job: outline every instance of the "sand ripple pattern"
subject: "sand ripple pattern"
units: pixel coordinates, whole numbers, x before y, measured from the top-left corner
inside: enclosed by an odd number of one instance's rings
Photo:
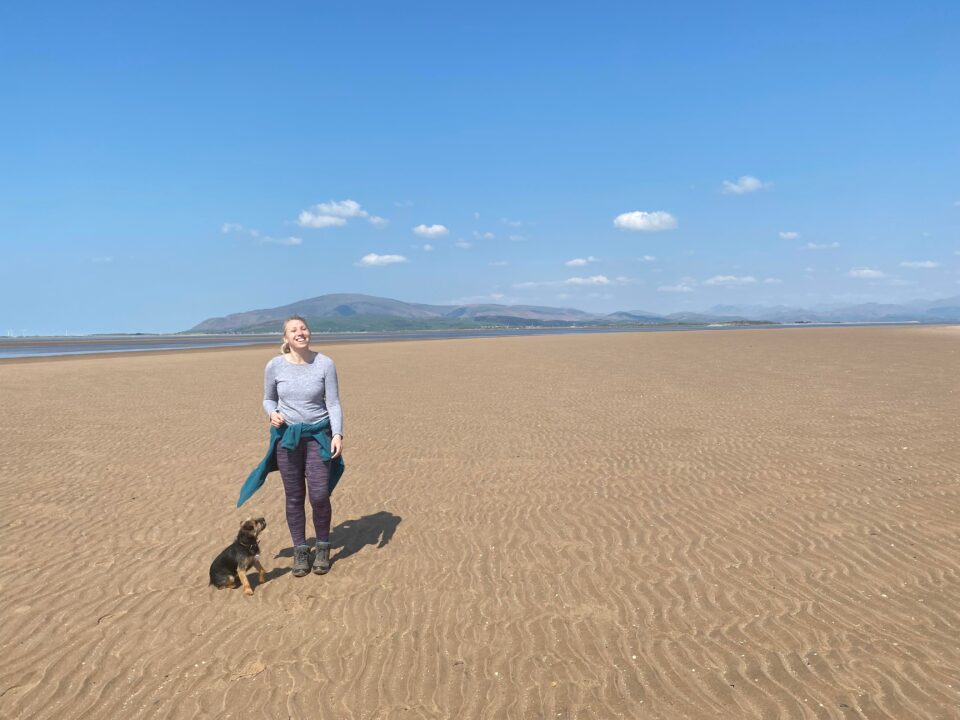
[[[241,512],[232,507],[240,484],[265,447],[259,396],[264,348],[0,364],[0,529],[5,572],[0,578],[0,718],[884,718],[960,718],[960,334],[909,328],[802,329],[507,338],[333,347],[346,408],[348,474],[334,496],[334,568],[326,577],[292,578],[281,490],[275,477]],[[264,513],[270,524],[263,541],[269,576],[252,598],[206,587],[207,565],[251,513]]]

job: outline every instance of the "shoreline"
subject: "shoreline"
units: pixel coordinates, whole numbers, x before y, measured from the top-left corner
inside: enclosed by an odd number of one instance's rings
[[[640,333],[661,333],[711,331],[730,331],[853,328],[915,327],[922,328],[960,328],[960,323],[877,322],[873,323],[800,323],[744,325],[650,326],[615,328],[533,328],[522,330],[492,330],[488,332],[464,331],[461,335],[438,330],[436,336],[429,336],[431,331],[415,331],[429,335],[408,336],[399,333],[395,336],[382,337],[373,333],[365,337],[365,333],[355,333],[356,337],[345,337],[341,334],[333,334],[328,338],[321,334],[314,334],[313,339],[317,345],[340,345],[375,344],[440,340],[463,340],[520,337],[631,334]],[[60,354],[30,355],[19,357],[0,357],[0,365],[133,355],[149,357],[171,353],[221,352],[228,350],[241,350],[260,349],[271,346],[269,342],[253,342],[240,344],[208,345],[193,347],[156,348],[140,350],[135,348],[115,350],[69,352]],[[35,341],[13,341],[0,343],[0,350],[4,346],[46,345],[67,341],[67,338],[48,337]],[[171,336],[158,335],[151,338],[131,337],[121,341],[133,344]],[[112,340],[78,338],[70,341],[80,344],[95,344],[99,342],[117,342]]]

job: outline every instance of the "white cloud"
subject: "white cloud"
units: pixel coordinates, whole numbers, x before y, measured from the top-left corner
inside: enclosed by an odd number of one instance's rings
[[[523,221],[516,220],[512,220],[504,217],[505,218],[501,218],[501,222],[506,225],[510,227],[520,227],[523,225]]]
[[[449,231],[445,226],[438,224],[428,226],[424,224],[421,224],[413,228],[414,233],[423,237],[433,238],[447,235]]]
[[[455,242],[455,246],[461,249],[470,249],[473,244],[461,238]]]
[[[596,276],[584,277],[571,277],[564,281],[565,284],[570,285],[606,285],[610,284],[610,280],[606,276],[600,275],[594,275]]]
[[[473,217],[475,220],[479,220],[481,216],[479,212],[475,211],[473,214]]]
[[[800,233],[793,231],[780,231],[778,234],[781,239],[790,241],[800,239]]]
[[[782,280],[778,278],[770,277],[763,279],[763,284],[781,284]]]
[[[367,219],[371,224],[377,227],[382,227],[386,226],[389,222],[387,219],[379,216],[371,216]]]
[[[267,243],[288,246],[297,246],[303,243],[302,238],[292,236],[284,238],[263,237],[260,242]]]
[[[256,239],[261,243],[291,246],[301,245],[303,242],[302,238],[292,236],[284,238],[276,238],[264,235],[259,231],[255,229],[246,227],[240,224],[234,223],[223,223],[221,231],[226,234],[234,233],[246,235]]]
[[[657,288],[657,292],[667,292],[688,293],[695,292],[692,286],[681,283],[675,285],[661,286]]]
[[[408,200],[403,201],[394,201],[393,204],[395,207],[402,208],[408,208],[413,207],[414,203]]]
[[[519,288],[555,287],[568,286],[589,286],[608,285],[612,283],[606,276],[600,275],[585,277],[571,277],[565,280],[557,281],[532,281],[516,283],[512,287]]]
[[[360,266],[381,266],[408,262],[407,258],[403,256],[394,254],[388,255],[380,255],[373,253],[365,255],[359,262]]]
[[[114,257],[110,256],[99,256],[91,258],[91,262],[96,264],[109,263],[113,262]]]
[[[585,266],[591,263],[595,263],[599,261],[597,257],[591,256],[586,257],[588,258],[576,258],[566,261],[564,264],[569,267],[580,267]]]
[[[223,234],[229,234],[234,233],[245,234],[257,238],[261,237],[261,234],[258,230],[246,227],[241,224],[235,223],[223,223],[221,230]]]
[[[348,219],[355,218],[368,218],[369,214],[360,204],[351,199],[314,204],[310,209],[301,212],[298,216],[298,226],[319,229],[345,225]],[[370,221],[376,225],[384,223],[384,219],[374,216]]]
[[[306,211],[302,211],[298,216],[297,222],[300,227],[319,229],[330,227],[344,226],[347,222],[345,218],[326,215],[319,215]]]
[[[764,182],[752,176],[746,175],[735,181],[725,180],[722,185],[722,192],[725,194],[733,194],[740,195],[749,193],[772,186],[770,182]]]
[[[496,237],[494,233],[488,231],[483,233],[474,231],[472,236],[476,239],[481,240],[492,240]]]
[[[901,267],[909,268],[930,269],[940,267],[941,263],[934,261],[927,260],[925,261],[904,261],[899,263]]]
[[[661,211],[633,211],[618,215],[614,220],[614,225],[620,229],[647,232],[652,232],[668,230],[676,228],[678,224],[676,218],[667,212]]]
[[[313,206],[312,211],[318,214],[346,218],[350,218],[359,217],[363,218],[368,216],[367,212],[363,210],[359,203],[351,199],[340,201],[332,201],[328,203],[320,203]]]
[[[879,270],[865,267],[860,268],[854,268],[848,271],[847,276],[860,279],[881,279],[886,277],[885,273]]]
[[[512,234],[508,236],[510,241],[518,242],[522,242],[526,240],[526,237],[522,235],[516,234]]]
[[[422,246],[422,250],[426,252],[430,252],[434,250],[434,246],[430,244],[425,244]]]
[[[730,275],[718,276],[720,275],[709,278],[703,282],[704,285],[737,286],[755,283],[756,282],[756,278],[752,276],[734,276]]]
[[[835,241],[835,242],[827,244],[819,244],[811,242],[808,242],[804,247],[809,250],[817,250],[834,249],[840,247],[839,243]]]
[[[645,255],[637,259],[638,261],[643,262],[652,262],[656,261],[656,257],[654,256],[649,255]]]

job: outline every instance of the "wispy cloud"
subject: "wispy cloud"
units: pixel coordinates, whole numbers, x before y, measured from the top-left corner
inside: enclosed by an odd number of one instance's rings
[[[492,240],[496,238],[496,235],[493,233],[488,231],[486,232],[482,232],[474,231],[472,236],[476,239],[481,240]]]
[[[710,278],[703,282],[704,285],[721,286],[739,286],[752,284],[757,282],[755,277],[751,276],[718,275]]]
[[[389,222],[387,219],[379,216],[370,216],[368,219],[370,223],[376,227],[385,227]]]
[[[91,262],[97,264],[110,263],[115,259],[111,256],[99,256],[91,258]]]
[[[283,238],[277,238],[265,235],[258,230],[253,228],[249,228],[237,223],[224,223],[221,228],[221,232],[225,234],[239,234],[246,235],[253,238],[262,243],[290,246],[295,246],[300,245],[304,242],[301,238],[292,236]]]
[[[548,281],[532,281],[516,283],[512,287],[524,289],[543,287],[580,286],[596,286],[611,285],[610,279],[603,275],[596,275],[587,277],[571,277],[564,280]]]
[[[782,279],[773,277],[768,277],[763,280],[763,283],[768,285],[777,284],[782,284]]]
[[[297,246],[303,244],[303,240],[299,237],[291,236],[283,238],[277,238],[264,236],[260,238],[261,242],[265,243],[289,246]]]
[[[882,279],[887,277],[886,273],[879,270],[867,267],[863,267],[859,268],[853,268],[846,273],[849,277],[861,279]]]
[[[638,258],[636,259],[640,262],[652,262],[656,261],[656,257],[651,255],[645,255]]]
[[[812,242],[808,242],[804,247],[808,250],[819,250],[834,249],[840,247],[839,242],[835,242],[831,243],[827,243],[819,244]]]
[[[393,201],[393,205],[398,208],[410,208],[414,206],[414,202],[407,200],[402,201]]]
[[[517,234],[512,234],[508,236],[508,240],[515,242],[522,242],[526,240],[526,236]]]
[[[613,221],[616,228],[633,231],[654,232],[675,229],[678,224],[677,219],[669,213],[664,211],[633,211],[619,214]]]
[[[383,218],[376,216],[372,216],[357,202],[351,199],[314,204],[308,209],[301,212],[298,216],[297,222],[299,226],[309,228],[318,229],[341,226],[345,225],[349,219],[358,218],[368,218],[371,223],[378,226],[384,225],[387,221]]]
[[[505,225],[511,227],[520,227],[524,225],[523,221],[517,220],[512,220],[508,218],[504,217],[500,221]]]
[[[425,244],[422,246],[422,250],[426,252],[431,252],[434,250],[434,246],[430,244]]]
[[[589,256],[585,258],[576,258],[566,261],[564,264],[569,267],[580,267],[585,266],[589,264],[598,262],[600,260],[593,256]]]
[[[412,229],[414,233],[420,236],[430,238],[442,237],[448,234],[449,230],[445,226],[438,224],[430,225],[420,224]]]
[[[596,275],[595,276],[585,277],[572,277],[565,280],[564,283],[568,285],[609,285],[610,281],[605,275]]]
[[[732,194],[741,195],[754,192],[764,188],[770,187],[772,183],[762,181],[755,177],[747,175],[743,175],[737,181],[723,180],[721,191],[725,194]]]
[[[394,254],[382,255],[371,253],[361,258],[358,264],[362,266],[383,266],[393,264],[404,263],[409,262],[407,258],[401,255]]]
[[[657,292],[684,293],[691,293],[695,291],[692,285],[681,282],[674,285],[664,285],[657,288]]]
[[[941,263],[929,260],[922,261],[903,261],[899,263],[900,266],[905,268],[928,269],[932,269],[940,267]]]
[[[316,229],[320,229],[332,227],[337,227],[346,225],[347,220],[342,217],[315,214],[308,211],[303,211],[299,214],[297,222],[300,227]]]
[[[800,233],[795,231],[780,231],[778,234],[781,239],[791,241],[796,240],[800,238]]]
[[[457,247],[464,250],[469,249],[474,246],[470,242],[460,238],[453,244]]]
[[[505,267],[509,265],[508,261],[498,260],[500,261],[491,261],[487,264],[491,267]]]

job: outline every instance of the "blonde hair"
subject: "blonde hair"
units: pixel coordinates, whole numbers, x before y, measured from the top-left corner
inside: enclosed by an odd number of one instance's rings
[[[286,326],[289,322],[296,320],[301,322],[306,326],[307,324],[306,320],[302,317],[298,315],[291,315],[284,320],[282,326],[282,332],[285,336]],[[284,338],[281,343],[280,354],[287,354],[291,352],[289,344],[285,337]]]

